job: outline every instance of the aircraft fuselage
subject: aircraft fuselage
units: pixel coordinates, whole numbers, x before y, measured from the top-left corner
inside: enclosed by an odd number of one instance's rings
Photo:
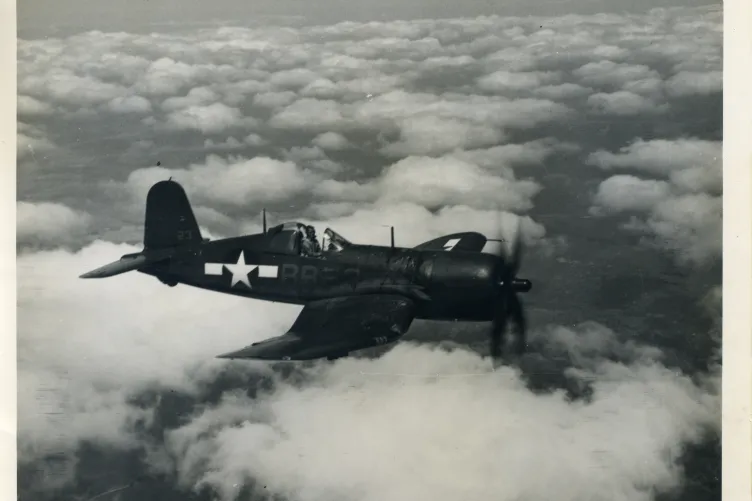
[[[494,257],[483,253],[430,251],[396,247],[354,245],[337,252],[324,252],[318,257],[269,252],[267,248],[267,235],[263,233],[194,244],[175,251],[171,259],[142,268],[141,272],[154,276],[169,285],[184,284],[204,289],[256,299],[303,305],[316,300],[350,295],[396,293],[417,301],[417,319],[487,321],[492,318],[491,290],[493,286],[494,267],[498,265]]]

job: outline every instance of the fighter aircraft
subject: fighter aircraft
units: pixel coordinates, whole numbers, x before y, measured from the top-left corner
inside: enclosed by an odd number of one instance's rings
[[[168,286],[183,284],[213,291],[262,300],[302,305],[303,309],[287,333],[217,357],[229,359],[292,360],[337,359],[358,350],[395,342],[406,333],[414,319],[454,321],[489,321],[490,353],[497,363],[503,356],[523,353],[525,346],[526,319],[517,293],[530,291],[532,285],[529,280],[516,278],[523,249],[518,231],[510,253],[503,252],[503,245],[496,245],[497,251],[484,252],[487,243],[494,240],[476,232],[464,232],[443,236],[411,248],[395,247],[393,227],[390,246],[361,245],[349,241],[330,228],[326,229],[321,246],[312,226],[297,222],[287,222],[268,229],[264,210],[262,233],[215,240],[203,238],[186,193],[179,183],[167,179],[151,186],[146,199],[143,251],[122,256],[119,260],[84,274],[80,278],[105,278],[136,270],[156,278]],[[507,323],[516,328],[516,336],[512,335]]]

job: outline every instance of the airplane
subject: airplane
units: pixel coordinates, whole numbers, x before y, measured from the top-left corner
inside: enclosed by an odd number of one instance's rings
[[[442,236],[411,248],[395,247],[393,226],[390,246],[363,245],[350,242],[330,228],[325,229],[322,246],[318,241],[313,227],[293,220],[267,229],[265,208],[263,212],[263,232],[215,240],[203,238],[186,193],[180,184],[171,179],[155,183],[147,193],[142,252],[123,255],[119,260],[79,276],[85,279],[112,277],[134,270],[154,277],[170,287],[182,284],[212,291],[256,299],[304,306],[300,314],[286,333],[216,357],[226,359],[253,359],[270,361],[335,360],[358,350],[395,343],[408,331],[414,319],[489,322],[490,353],[495,363],[503,357],[519,355],[525,351],[526,320],[518,293],[528,292],[532,287],[530,280],[517,278],[523,250],[519,231],[509,254],[499,244],[496,251],[484,252],[487,242],[502,239],[490,239],[478,232],[463,232]],[[511,334],[509,326],[516,327],[516,336]]]

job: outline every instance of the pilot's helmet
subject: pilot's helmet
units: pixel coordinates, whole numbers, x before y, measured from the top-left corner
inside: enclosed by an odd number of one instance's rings
[[[312,226],[307,226],[306,229],[306,233],[310,235],[315,235],[315,228]]]

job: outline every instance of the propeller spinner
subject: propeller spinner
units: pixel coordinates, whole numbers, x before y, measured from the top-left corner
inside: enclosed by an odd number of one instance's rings
[[[493,253],[499,257],[499,262],[496,281],[495,299],[496,305],[490,331],[490,354],[494,361],[498,361],[504,353],[502,342],[507,329],[512,323],[516,336],[513,350],[518,356],[525,352],[526,346],[526,332],[527,324],[523,306],[518,294],[530,291],[533,285],[529,280],[516,277],[521,265],[523,246],[518,218],[517,229],[511,251],[508,255],[500,244],[498,251]]]

